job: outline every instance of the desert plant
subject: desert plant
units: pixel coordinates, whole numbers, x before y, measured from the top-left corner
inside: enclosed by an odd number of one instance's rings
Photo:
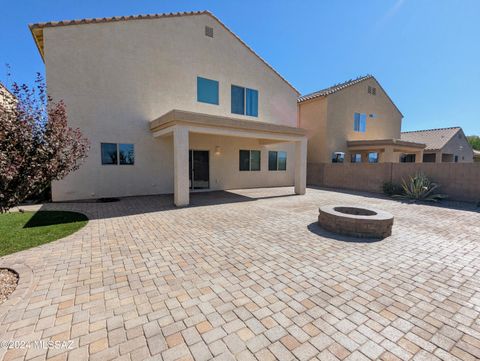
[[[78,168],[88,151],[88,142],[79,129],[72,129],[67,124],[67,113],[63,101],[55,102],[46,94],[46,88],[42,77],[38,73],[35,86],[13,84],[11,93],[0,87],[0,153],[0,214],[5,212],[34,194],[38,194],[45,190],[53,180],[59,180]]]
[[[414,201],[427,201],[436,202],[443,199],[447,198],[447,196],[437,192],[439,185],[431,181],[425,174],[421,173],[417,173],[413,176],[410,176],[408,180],[402,179],[402,194],[393,195],[393,197],[403,199],[408,199]]]
[[[383,193],[389,196],[397,195],[402,194],[403,189],[401,185],[388,181],[386,182],[384,182],[382,186]]]

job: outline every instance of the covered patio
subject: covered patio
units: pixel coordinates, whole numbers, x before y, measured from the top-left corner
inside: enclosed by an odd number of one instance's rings
[[[347,144],[349,156],[356,154],[361,154],[361,159],[368,159],[368,154],[373,153],[378,153],[378,163],[399,163],[401,155],[410,155],[410,161],[412,162],[421,163],[423,158],[423,152],[426,144],[405,141],[398,139],[384,139],[382,140],[357,140],[347,141]]]
[[[173,110],[150,122],[150,130],[154,137],[163,138],[172,137],[173,151],[173,176],[174,202],[176,206],[188,206],[193,180],[192,163],[197,161],[194,157],[202,158],[201,150],[192,152],[192,148],[203,149],[205,161],[206,173],[213,170],[214,173],[212,183],[209,177],[201,187],[205,190],[213,190],[228,189],[233,187],[253,187],[286,185],[289,181],[289,176],[294,174],[292,182],[296,194],[304,194],[306,185],[306,169],[307,139],[304,130],[299,128],[262,122],[177,110]],[[269,172],[263,164],[262,172],[238,172],[239,150],[252,148],[268,150],[269,158],[272,151],[281,146],[293,153],[295,157],[286,161],[287,165],[284,172],[270,172],[270,159],[266,158],[264,150],[263,163],[269,162]],[[222,158],[228,158],[228,164]]]

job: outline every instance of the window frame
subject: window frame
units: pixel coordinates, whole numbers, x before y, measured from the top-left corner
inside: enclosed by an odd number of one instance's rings
[[[253,117],[258,117],[259,111],[259,90],[247,87],[234,84],[231,84],[231,112],[232,114],[248,116]],[[234,98],[233,93],[234,89],[240,90],[241,88],[243,95],[242,99],[243,101],[242,112],[234,111],[234,105],[233,100]],[[254,104],[254,107],[249,107],[249,104]],[[253,94],[253,98],[250,97],[249,94]],[[253,100],[248,101],[252,98]]]
[[[135,144],[133,143],[121,143],[106,142],[102,142],[101,141],[100,146],[101,166],[134,166],[135,164]],[[115,145],[115,151],[116,157],[115,162],[111,163],[104,163],[103,145]],[[134,160],[130,163],[122,163],[120,159],[120,150],[121,146],[132,146],[133,154],[132,160]]]
[[[118,165],[118,143],[105,142],[101,142],[100,144],[101,156],[101,165],[104,166],[109,166]],[[115,161],[112,161],[112,163],[105,163],[104,160],[104,144],[105,146],[110,145],[114,145],[115,147]]]
[[[261,150],[251,149],[240,149],[239,152],[239,171],[241,172],[250,171],[254,172],[261,171]],[[248,169],[241,169],[242,162],[241,155],[242,152],[248,152]],[[252,169],[252,154],[253,154],[257,152],[259,156],[258,161],[258,169]]]
[[[214,105],[219,105],[220,101],[220,96],[219,81],[199,76],[197,76],[197,102]],[[216,85],[216,99],[212,101],[211,101],[207,99],[209,97],[201,96],[200,87],[200,86],[202,82],[206,83],[210,82]]]
[[[351,156],[351,163],[357,164],[358,163],[362,163],[362,154],[360,153],[352,153]],[[359,156],[358,159],[357,161],[357,156]]]
[[[354,132],[365,133],[366,133],[367,123],[367,115],[368,114],[364,113],[355,112],[354,115],[354,123],[353,128]]]
[[[132,143],[118,143],[117,147],[118,149],[118,165],[124,165],[131,166],[135,165],[135,145]],[[133,152],[133,156],[131,158],[131,163],[122,162],[120,155],[122,146],[131,146],[132,152]]]
[[[368,152],[367,159],[368,163],[370,164],[374,164],[379,163],[379,153],[377,152]],[[372,154],[376,154],[376,156],[375,161],[371,161],[370,155]]]
[[[271,171],[287,171],[288,152],[287,151],[273,150],[269,150],[268,153],[268,170]],[[275,169],[273,169],[269,166],[271,166],[270,161],[270,155],[271,153],[275,153],[276,155],[276,165]],[[280,160],[279,154],[284,154],[285,156],[285,165],[284,169],[281,169],[279,168]]]

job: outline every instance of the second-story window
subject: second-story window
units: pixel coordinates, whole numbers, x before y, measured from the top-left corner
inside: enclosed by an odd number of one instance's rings
[[[200,77],[197,77],[197,101],[200,102],[218,105],[219,103],[219,82],[217,81]]]
[[[360,113],[354,113],[354,131],[357,132],[366,132],[366,121],[367,117],[366,114]]]
[[[231,112],[234,114],[238,114],[251,116],[258,117],[258,91],[253,89],[246,88],[234,85],[231,85]]]

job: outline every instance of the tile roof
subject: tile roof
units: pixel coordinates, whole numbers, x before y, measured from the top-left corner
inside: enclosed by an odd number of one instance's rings
[[[345,82],[337,84],[321,90],[308,94],[299,97],[297,102],[302,102],[308,100],[329,95],[353,85],[363,81],[374,77],[371,75],[366,75],[357,78],[349,80]]]
[[[308,94],[301,96],[297,99],[297,102],[300,103],[317,98],[321,97],[325,97],[331,94],[335,93],[351,86],[359,83],[368,79],[374,79],[382,90],[383,92],[400,114],[403,118],[403,114],[380,84],[373,75],[367,74],[368,75],[357,77],[359,78],[349,80],[345,82],[337,84],[321,90]]]
[[[209,16],[215,20],[227,31],[232,35],[244,46],[277,75],[299,95],[299,91],[289,82],[282,76],[267,62],[260,56],[241,39],[221,21],[209,11],[205,10],[201,11],[182,12],[170,13],[164,13],[140,15],[123,16],[119,16],[99,18],[89,18],[73,20],[65,20],[53,22],[48,22],[29,24],[30,29],[43,60],[44,53],[43,48],[43,28],[74,25],[91,24],[135,20],[156,19],[163,18],[189,16],[201,15],[205,15]]]
[[[462,129],[459,127],[452,127],[448,128],[443,128],[423,130],[406,132],[401,132],[401,139],[406,141],[422,143],[426,144],[425,151],[432,150],[440,150]]]

